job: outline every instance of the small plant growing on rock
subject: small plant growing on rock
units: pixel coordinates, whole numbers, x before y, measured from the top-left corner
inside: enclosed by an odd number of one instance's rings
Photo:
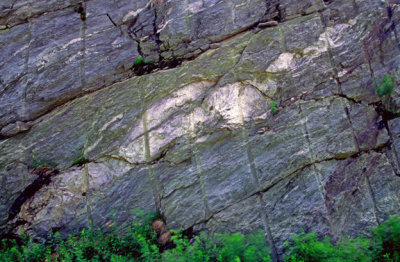
[[[138,57],[135,61],[133,65],[133,71],[138,75],[142,75],[148,73],[149,73],[156,68],[157,68],[157,66],[154,62],[150,61],[145,61],[143,57]]]
[[[392,94],[394,85],[395,83],[395,78],[392,76],[387,74],[386,73],[380,83],[380,85],[376,85],[375,90],[376,90],[376,94],[381,98],[385,98],[389,97]]]
[[[395,84],[396,81],[394,76],[387,74],[385,74],[383,78],[381,80],[379,86],[374,80],[376,94],[381,98],[382,106],[383,106],[383,110],[388,112],[391,113],[399,114],[399,111],[396,105],[391,96],[393,92]]]
[[[145,63],[145,61],[143,57],[139,57],[135,60],[134,65],[134,66],[138,66]]]
[[[73,161],[72,166],[77,165],[81,166],[82,165],[89,162],[87,159],[82,156],[77,159]]]
[[[270,109],[272,114],[276,114],[277,112],[277,106],[276,102],[272,101],[270,101]]]

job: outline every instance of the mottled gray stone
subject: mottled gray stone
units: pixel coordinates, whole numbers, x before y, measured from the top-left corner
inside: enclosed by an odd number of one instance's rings
[[[280,3],[280,10],[282,18],[286,20],[291,19],[292,19],[297,16],[310,14],[311,13],[322,10],[325,6],[323,1],[321,0],[308,0],[304,1],[288,0],[281,0]]]
[[[15,121],[17,122],[8,125],[0,130],[0,135],[7,137],[9,137],[17,134],[23,132],[27,131],[31,128],[32,124],[31,122],[27,122]]]
[[[252,196],[243,200],[228,206],[222,210],[214,214],[212,218],[205,223],[197,226],[193,229],[200,231],[204,231],[210,233],[236,233],[234,232],[250,233],[256,230],[264,230],[264,227],[261,210],[261,207],[258,196]]]
[[[88,164],[88,181],[89,189],[87,193],[88,202],[87,203],[90,214],[90,217],[93,221],[93,225],[97,227],[107,227],[114,223],[117,225],[128,225],[137,210],[156,212],[156,209],[154,197],[154,193],[152,189],[150,173],[147,167],[133,167],[127,163],[115,160],[106,160],[102,163]]]
[[[331,161],[318,164],[317,168],[323,177],[323,182],[327,206],[332,220],[334,234],[341,234],[346,233],[355,236],[360,233],[368,234],[370,226],[375,226],[388,218],[389,214],[398,214],[398,187],[396,186],[400,181],[399,177],[395,175],[393,169],[385,155],[373,152],[363,154],[358,158],[339,161]],[[386,192],[390,192],[387,196]]]
[[[326,209],[318,178],[319,175],[312,166],[304,169],[290,177],[284,179],[276,184],[269,190],[262,195],[265,202],[265,208],[274,242],[279,250],[283,250],[283,242],[290,238],[291,234],[298,233],[303,228],[306,232],[313,231],[324,235],[330,233],[329,224],[329,215]]]
[[[205,191],[209,203],[210,211],[214,213],[223,208],[241,200],[256,192],[257,187],[255,179],[248,162],[246,143],[243,139],[243,136],[240,132],[235,134],[223,134],[219,137],[209,146],[199,152],[199,158],[201,162]],[[242,155],[237,153],[242,151]]]
[[[386,220],[392,215],[400,215],[400,207],[399,203],[400,191],[400,177],[395,175],[394,168],[386,157],[383,155],[371,153],[369,157],[365,157],[365,162],[369,162],[372,169],[366,174],[371,187],[373,198],[375,202],[376,210],[377,214],[376,214],[379,224]],[[365,171],[364,167],[367,166],[368,171],[368,164],[363,164],[363,173]]]
[[[392,161],[394,164],[397,176],[398,175],[400,175],[400,164],[399,166],[400,158],[400,119],[394,119],[390,121],[389,120],[388,125],[391,135],[391,140],[392,144],[389,151],[389,157]]]
[[[353,131],[357,141],[357,144],[360,150],[366,150],[381,147],[385,145],[389,140],[388,133],[381,116],[371,107],[363,104],[349,103],[349,116],[351,120]]]
[[[264,133],[253,135],[249,139],[250,152],[254,159],[254,164],[257,172],[258,182],[258,189],[260,190],[268,188],[272,186],[277,182],[297,171],[312,161],[309,145],[306,139],[306,135],[303,121],[299,116],[298,105],[295,105],[281,110],[269,120],[267,125],[263,127]]]
[[[342,98],[334,98],[332,99],[326,99],[321,101],[311,102],[300,104],[301,112],[305,123],[306,133],[309,140],[312,157],[316,160],[322,160],[330,158],[335,158],[348,156],[357,153],[358,150],[351,124],[345,109],[348,101]]]
[[[22,205],[21,210],[17,217],[8,223],[19,220],[23,221],[22,225],[17,227],[17,230],[22,229],[29,234],[35,236],[46,237],[51,230],[60,232],[64,237],[71,232],[76,232],[85,227],[89,227],[89,219],[86,202],[86,198],[82,192],[86,192],[86,187],[83,176],[83,169],[75,168],[66,172],[53,177],[52,181],[49,185],[42,188],[36,193],[34,198],[28,200]]]
[[[24,164],[17,162],[10,164],[0,171],[0,181],[2,185],[0,189],[0,233],[2,233],[6,223],[8,219],[9,211],[14,202],[23,190],[37,178],[37,176],[29,173],[28,167]]]
[[[188,187],[179,188],[171,193],[168,197],[162,198],[160,202],[161,206],[160,210],[165,217],[166,218],[166,222],[169,228],[177,229],[181,228],[188,228],[197,223],[206,219],[206,210],[201,187],[200,183],[196,183]]]

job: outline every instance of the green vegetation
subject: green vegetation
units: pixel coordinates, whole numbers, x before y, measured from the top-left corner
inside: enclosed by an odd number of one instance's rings
[[[57,232],[46,242],[42,240],[36,243],[22,233],[18,246],[16,240],[8,239],[3,239],[0,244],[0,261],[108,261],[175,261],[219,261],[223,262],[240,261],[272,261],[269,257],[269,250],[266,246],[262,232],[258,232],[245,236],[239,233],[228,235],[216,234],[213,239],[204,234],[194,238],[193,243],[179,231],[172,231],[171,243],[169,243],[172,248],[161,253],[160,251],[166,248],[158,241],[156,232],[152,228],[152,222],[156,217],[151,214],[141,211],[137,211],[135,220],[131,224],[128,230],[124,230],[124,235],[117,227],[111,227],[110,232],[106,234],[99,229],[95,231],[92,226],[75,236],[70,235],[67,239],[63,240]]]
[[[287,251],[285,258],[285,262],[337,262],[351,262],[355,261],[366,262],[400,262],[400,218],[393,216],[388,220],[377,227],[371,229],[372,237],[368,238],[362,236],[352,239],[344,237],[334,245],[326,236],[322,241],[319,241],[315,233],[311,233],[307,234],[303,232],[296,236],[293,236],[292,240],[285,242],[285,248]]]
[[[145,61],[143,57],[139,57],[135,60],[134,65],[134,66],[138,66],[146,64],[154,64],[154,62],[150,61]]]
[[[72,165],[70,166],[78,165],[82,165],[89,162],[88,159],[87,160],[84,156],[80,156],[80,157],[73,161]]]
[[[190,239],[180,231],[171,231],[172,235],[167,245],[161,243],[151,222],[155,219],[154,215],[142,211],[136,213],[136,217],[128,229],[123,231],[113,226],[109,230],[107,234],[99,230],[94,230],[92,226],[77,235],[62,239],[57,232],[45,242],[44,240],[36,242],[22,234],[20,239],[3,239],[0,243],[0,261],[128,261],[201,262],[215,261],[222,262],[238,262],[245,261],[256,262],[260,261],[267,262],[272,261],[269,255],[270,250],[265,244],[264,234],[260,231],[245,235],[239,233],[229,234],[216,234],[212,237],[203,233]],[[351,262],[355,261],[366,262],[400,262],[400,218],[394,216],[372,230],[371,238],[359,237],[352,239],[345,236],[335,244],[327,237],[319,241],[316,233],[308,233],[302,232],[285,243],[285,262]]]
[[[400,261],[400,217],[392,216],[386,221],[375,229],[372,229],[372,244],[374,257],[375,261],[379,261],[396,262]]]
[[[303,232],[298,235],[294,236],[292,240],[285,243],[285,247],[287,250],[285,261],[289,262],[312,261],[328,262],[339,261],[343,262],[364,261],[369,261],[369,240],[362,237],[352,239],[345,237],[339,241],[335,246],[327,236],[321,241],[318,240],[316,232],[307,234]]]
[[[387,74],[386,73],[378,86],[375,82],[375,89],[376,93],[380,98],[384,98],[389,96],[392,94],[395,82],[395,80],[393,76]]]
[[[277,112],[277,106],[276,102],[272,101],[270,101],[270,109],[272,114],[278,113]]]
[[[157,68],[158,65],[152,61],[145,61],[143,57],[138,57],[135,61],[132,68],[134,72],[138,75],[142,75],[148,73]]]
[[[375,80],[374,81],[376,94],[381,98],[382,105],[384,110],[391,113],[400,114],[400,110],[397,107],[393,100],[391,96],[393,92],[396,81],[395,77],[393,75],[385,74],[383,78],[381,80],[379,85],[377,84]]]
[[[162,256],[162,260],[168,262],[179,262],[192,261],[196,262],[211,261],[229,262],[234,261],[249,261],[254,262],[259,261],[268,262],[272,261],[269,255],[270,251],[268,247],[265,245],[265,241],[262,231],[257,231],[248,235],[244,235],[239,233],[235,233],[230,235],[226,234],[215,234],[213,238],[210,237],[203,233],[193,239],[195,243],[191,244],[188,238],[184,236],[178,231],[173,231],[173,235],[171,238],[176,247],[173,249],[165,251]]]
[[[143,57],[139,57],[135,60],[134,65],[135,66],[137,66],[145,63],[144,58]]]

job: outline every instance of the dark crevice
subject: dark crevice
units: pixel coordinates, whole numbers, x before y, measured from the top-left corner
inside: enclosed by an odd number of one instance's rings
[[[132,66],[132,69],[135,75],[143,75],[152,73],[159,70],[175,68],[180,66],[183,62],[195,60],[198,57],[210,49],[211,49],[211,45],[220,43],[226,41],[239,35],[245,32],[251,31],[257,28],[259,24],[265,22],[266,19],[264,18],[252,24],[224,37],[210,42],[209,44],[209,48],[201,49],[197,49],[193,52],[200,50],[201,51],[191,54],[190,53],[184,57],[179,57],[173,56],[167,59],[161,56],[161,47],[164,43],[160,40],[158,31],[157,26],[158,14],[156,8],[154,8],[153,32],[150,38],[155,42],[157,46],[157,50],[159,57],[159,61],[155,62],[144,63],[137,65]],[[134,29],[136,23],[138,18],[136,17],[130,25],[128,30],[132,39],[136,41],[138,45],[138,52],[141,57],[145,57],[145,55],[141,49],[140,44],[140,40],[137,34],[144,26]],[[273,19],[269,19],[269,21],[273,21]],[[257,32],[260,30],[259,28]]]
[[[158,32],[157,27],[157,20],[158,18],[157,9],[155,6],[154,11],[153,29],[153,37],[155,42],[157,46],[157,51],[159,56],[159,60],[161,60],[162,59],[161,54],[161,49],[160,51],[161,46],[163,43],[160,39],[160,34]]]
[[[307,164],[299,168],[287,175],[283,177],[278,179],[262,190],[259,192],[263,193],[266,192],[277,184],[285,179],[289,178],[300,172],[301,172],[307,168],[312,166],[312,165],[330,161],[335,160],[344,160],[350,158],[357,158],[361,156],[363,154],[367,153],[371,151],[379,153],[384,153],[385,147],[388,145],[386,144],[374,148],[364,149],[358,152],[335,156],[321,160],[317,160]],[[254,195],[257,193],[253,194]]]
[[[182,236],[191,239],[195,237],[195,233],[193,227],[193,226],[190,227],[182,231]]]
[[[106,15],[114,26],[117,28],[118,28],[118,26],[113,20],[107,12]]]
[[[184,186],[181,186],[172,190],[166,194],[161,196],[160,195],[160,200],[165,200],[167,199],[176,192],[180,190],[182,190],[190,188],[196,185],[196,184],[200,184],[200,181],[199,180],[195,180],[194,182]]]
[[[393,11],[392,6],[388,5],[386,9],[387,13],[388,19],[391,20],[393,16]]]
[[[30,185],[26,187],[24,191],[20,194],[14,202],[9,210],[8,215],[8,221],[14,219],[20,211],[23,204],[29,199],[34,196],[37,191],[46,186],[51,182],[52,177],[58,174],[59,172],[58,170],[48,167],[37,167],[32,170],[31,173],[38,176]]]
[[[84,3],[80,2],[82,3],[78,3],[78,4],[74,9],[75,12],[80,14],[80,17],[82,21],[85,21],[86,19],[86,11],[84,5]]]
[[[333,94],[339,97],[341,97],[346,99],[356,104],[362,104],[362,101],[358,101],[355,99],[351,97],[346,96],[348,95],[342,94]]]
[[[368,46],[368,45],[365,41],[361,44],[363,45],[363,49],[365,56],[367,60],[368,66],[370,72],[371,78],[372,78],[374,82],[375,81],[375,77],[373,69],[371,63],[372,56],[369,51]]]
[[[378,128],[381,129],[386,128],[387,131],[390,137],[392,137],[388,122],[396,118],[399,118],[400,116],[398,113],[395,113],[386,109],[382,102],[372,104],[375,106],[375,110],[382,118],[382,119],[378,124]]]
[[[144,55],[141,49],[140,42],[140,40],[138,36],[137,37],[137,32],[143,29],[144,26],[141,27],[137,29],[134,29],[134,27],[136,23],[137,22],[140,15],[140,13],[135,17],[134,17],[132,21],[128,27],[127,32],[128,30],[128,36],[137,43],[137,50],[140,56],[143,57]]]
[[[354,129],[352,120],[350,115],[349,108],[346,106],[344,106],[344,110],[345,110],[346,117],[349,123],[351,128],[354,141],[355,147],[356,145],[356,150],[359,151],[360,151],[360,146],[356,135],[356,131]]]
[[[278,23],[282,21],[282,12],[280,9],[280,4],[278,0],[272,0],[274,1],[267,0],[266,3],[266,10],[264,15],[260,22],[276,21]]]

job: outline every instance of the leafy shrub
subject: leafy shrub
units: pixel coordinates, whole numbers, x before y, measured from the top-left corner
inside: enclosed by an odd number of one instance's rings
[[[270,262],[269,250],[266,246],[262,232],[258,232],[248,235],[237,233],[231,235],[223,234],[217,234],[212,238],[203,233],[196,237],[191,241],[179,231],[174,231],[171,238],[176,246],[160,254],[159,250],[160,246],[156,239],[155,232],[151,231],[151,222],[146,215],[140,215],[142,221],[135,220],[126,234],[121,235],[117,228],[112,228],[110,233],[104,234],[100,229],[96,230],[91,226],[87,229],[81,231],[79,235],[71,236],[63,240],[57,232],[46,242],[34,243],[32,239],[23,237],[22,245],[17,245],[15,240],[3,240],[0,249],[0,261],[141,261],[150,262],[154,261],[203,262],[212,261],[227,262],[233,261],[254,262],[259,261]]]
[[[36,242],[22,234],[20,239],[4,239],[0,241],[0,261],[111,261],[116,262],[129,261],[198,262],[206,262],[210,261],[225,262],[270,262],[269,250],[265,243],[263,232],[258,231],[248,235],[238,233],[230,234],[216,234],[212,237],[203,233],[191,239],[183,235],[181,231],[172,231],[173,248],[160,253],[160,244],[150,222],[156,218],[152,214],[137,210],[135,218],[130,227],[121,234],[122,229],[112,226],[107,234],[103,233],[100,229],[94,230],[92,225],[75,236],[70,235],[67,239],[62,239],[58,233],[54,234],[47,241],[41,240]],[[327,237],[319,241],[316,233],[308,233],[302,232],[285,243],[286,254],[284,260],[288,262],[380,262],[400,262],[400,218],[392,217],[376,228],[371,229],[372,238],[360,237],[352,239],[344,237],[335,244]]]
[[[395,84],[395,80],[393,76],[386,74],[385,74],[379,85],[375,84],[375,90],[377,95],[382,98],[388,96],[389,96],[392,94],[394,85]]]
[[[334,246],[331,241],[327,236],[321,241],[319,241],[316,233],[310,233],[306,234],[303,230],[299,235],[293,237],[293,240],[285,242],[285,248],[287,251],[285,258],[285,262],[331,262],[335,261],[339,262],[350,262],[357,261],[364,262],[371,261],[369,254],[369,240],[363,237],[352,239],[345,237]]]
[[[44,261],[50,258],[51,253],[51,249],[42,242],[38,243],[34,243],[32,239],[25,237],[22,231],[21,244],[20,242],[18,246],[15,239],[2,239],[0,246],[0,262],[17,261]]]
[[[269,255],[270,251],[265,244],[265,240],[262,232],[258,231],[248,235],[244,235],[240,233],[235,233],[230,235],[226,234],[215,234],[213,239],[204,233],[199,236],[196,236],[193,244],[178,231],[174,231],[174,233],[172,240],[177,247],[163,253],[163,261],[169,262],[178,261],[187,262],[192,261],[197,262],[210,261],[229,262],[234,261],[255,262],[259,261],[268,262],[272,261]]]
[[[392,215],[389,219],[377,227],[371,229],[372,237],[369,239],[362,236],[352,239],[344,236],[335,246],[326,236],[321,242],[318,238],[316,233],[305,234],[303,230],[298,236],[294,235],[292,240],[284,242],[286,251],[285,261],[290,262],[313,262],[350,261],[359,261],[366,262],[370,261],[383,262],[400,262],[400,218]]]
[[[394,76],[386,74],[385,74],[381,81],[379,85],[374,81],[376,94],[381,98],[381,111],[383,112],[400,115],[400,111],[398,107],[392,98],[391,95],[393,92],[396,80]]]
[[[400,218],[392,215],[389,219],[376,228],[372,229],[374,257],[375,261],[383,261],[400,262]]]

